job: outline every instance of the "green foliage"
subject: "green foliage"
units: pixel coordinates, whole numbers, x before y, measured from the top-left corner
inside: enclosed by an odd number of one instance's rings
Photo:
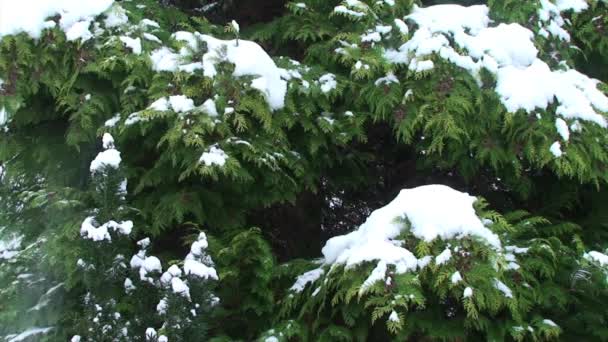
[[[415,251],[419,260],[427,260],[415,270],[400,274],[391,264],[381,279],[368,280],[376,261],[351,268],[338,264],[323,266],[324,274],[306,286],[303,292],[293,291],[284,299],[282,317],[291,319],[278,326],[285,327],[286,322],[295,322],[308,332],[308,340],[342,339],[346,341],[375,339],[408,340],[423,336],[443,340],[461,339],[470,340],[508,339],[523,340],[551,340],[559,337],[565,339],[591,334],[600,339],[603,333],[587,331],[585,322],[605,319],[604,309],[585,308],[585,318],[579,320],[573,310],[590,294],[582,288],[591,287],[594,295],[606,295],[605,270],[596,269],[581,258],[580,240],[571,238],[581,227],[568,223],[553,224],[542,217],[534,217],[525,212],[513,212],[506,216],[484,209],[485,204],[478,202],[479,215],[492,223],[489,228],[504,237],[503,248],[497,250],[481,241],[469,237],[445,240],[439,239],[429,242],[417,239],[406,227],[398,238],[408,250]],[[447,262],[440,262],[438,256],[447,250],[453,251]],[[545,317],[558,318],[569,326],[555,325]],[[274,329],[282,333],[284,328]]]
[[[76,333],[88,341],[154,340],[164,334],[171,341],[213,341],[518,340],[608,340],[606,310],[599,304],[607,300],[606,264],[590,256],[589,251],[606,251],[607,227],[608,136],[603,126],[561,115],[555,102],[542,110],[509,112],[496,90],[498,79],[487,66],[473,74],[433,51],[424,57],[434,68],[417,71],[411,59],[396,63],[387,57],[412,39],[419,27],[407,16],[418,7],[445,1],[308,0],[287,2],[284,14],[270,22],[237,29],[233,23],[211,24],[204,16],[205,10],[188,12],[150,0],[118,2],[91,22],[92,39],[68,40],[61,25],[48,26],[36,40],[23,33],[0,36],[0,312],[0,336],[13,336],[32,327],[53,327],[34,340],[67,340]],[[376,260],[352,268],[304,259],[285,260],[285,249],[316,250],[312,242],[354,229],[381,203],[387,203],[400,189],[438,182],[489,199],[477,201],[476,211],[503,242],[498,250],[472,238],[424,241],[413,236],[406,220],[399,240],[418,257],[435,257],[449,248],[453,256],[444,264],[433,262],[402,274],[389,264],[382,281],[369,281],[370,272],[378,268]],[[490,26],[515,22],[530,30],[539,56],[553,70],[575,69],[606,82],[608,10],[605,0],[589,0],[586,11],[553,11],[544,19],[540,7],[557,1],[488,0]],[[237,41],[241,46],[252,38],[269,51],[290,57],[272,57],[286,86],[283,108],[272,108],[256,74],[242,74],[228,56],[228,45],[211,52],[207,37]],[[177,277],[189,286],[189,297],[161,280],[169,266],[183,269],[189,257],[217,270],[217,283],[188,273]],[[111,132],[121,153],[121,168],[91,172],[90,163],[102,149],[99,137]],[[111,221],[134,221],[131,235],[110,228],[109,239],[87,239],[78,232],[87,217],[94,228]],[[164,268],[142,275],[128,260],[158,255]],[[325,272],[300,292],[291,287],[298,275],[313,269]],[[125,9],[129,22],[111,27],[104,19]],[[559,22],[571,40],[545,34],[552,22]],[[448,46],[463,56],[469,55],[453,34],[444,34]],[[202,230],[209,232],[210,255],[193,253],[194,244],[208,244]],[[182,66],[161,66],[157,53],[165,51]],[[556,119],[563,117],[571,133],[567,140],[556,129]],[[181,111],[170,103],[173,99],[192,100],[193,108]],[[141,53],[120,40],[125,37],[140,40]],[[549,147],[559,141],[565,154],[556,159]],[[146,338],[146,329],[155,328],[157,336]],[[608,86],[598,81],[597,88],[605,94]],[[363,38],[377,32],[381,39]],[[314,232],[300,230],[319,224]],[[209,154],[222,160],[204,161]],[[606,118],[605,108],[593,108]],[[457,271],[463,280],[451,282]],[[220,2],[223,11],[232,3]],[[156,310],[161,301],[167,310]]]

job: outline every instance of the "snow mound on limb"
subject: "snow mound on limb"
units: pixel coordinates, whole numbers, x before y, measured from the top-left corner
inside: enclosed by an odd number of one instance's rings
[[[404,273],[410,271],[415,271],[418,266],[418,260],[412,252],[400,246],[399,241],[394,240],[408,227],[402,220],[407,218],[411,224],[410,230],[414,236],[425,241],[432,241],[438,238],[445,239],[459,239],[465,237],[475,237],[495,249],[501,249],[501,244],[498,236],[485,227],[473,208],[476,198],[443,185],[428,185],[415,188],[402,190],[396,198],[386,206],[374,211],[359,229],[348,234],[331,238],[322,249],[326,264],[343,264],[347,267],[351,267],[367,261],[378,261],[382,263],[395,265],[397,273]]]
[[[287,83],[282,77],[285,73],[283,69],[277,67],[272,59],[261,46],[252,41],[242,40],[223,40],[197,32],[193,33],[180,30],[172,35],[174,39],[186,42],[188,47],[193,50],[199,50],[199,42],[205,42],[207,46],[207,51],[202,58],[203,75],[211,78],[215,77],[217,73],[216,65],[224,60],[235,65],[233,76],[237,77],[244,76],[254,76],[251,86],[263,94],[272,110],[277,110],[283,108],[287,89]],[[152,53],[153,64],[157,65],[156,69],[161,70],[174,71],[179,69],[179,56],[185,56],[189,53],[186,48],[182,48],[178,54],[171,53],[167,48],[162,48]]]
[[[40,37],[41,33],[45,28],[54,27],[56,23],[46,20],[50,17],[57,15],[62,15],[59,23],[60,27],[66,32],[77,25],[82,26],[84,22],[90,22],[92,18],[104,12],[113,4],[114,0],[97,0],[93,1],[71,0],[26,0],[20,1],[4,0],[0,0],[0,37],[7,35],[16,34],[24,32],[36,39]]]
[[[421,71],[420,65],[426,63],[431,69],[432,61],[428,59],[434,54],[466,70],[480,82],[479,72],[483,68],[494,74],[497,80],[496,90],[507,110],[513,112],[520,110],[531,112],[537,109],[547,109],[555,100],[558,104],[556,114],[566,119],[580,119],[596,123],[602,127],[608,127],[608,123],[603,114],[608,111],[608,97],[597,88],[598,81],[571,69],[553,70],[543,61],[538,58],[538,51],[534,44],[534,32],[516,23],[498,25],[490,28],[489,8],[485,5],[465,6],[453,5],[437,5],[423,8],[415,6],[411,14],[404,18],[415,23],[418,27],[410,39],[396,50],[388,49],[384,55],[390,62],[408,64],[410,70],[417,72]],[[585,2],[573,0],[571,1],[560,1],[555,10],[584,10]],[[461,54],[460,49],[466,50],[466,54]]]

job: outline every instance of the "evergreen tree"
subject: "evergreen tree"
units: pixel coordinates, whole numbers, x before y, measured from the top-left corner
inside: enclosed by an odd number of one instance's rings
[[[599,304],[608,299],[607,213],[608,193],[608,76],[603,66],[608,60],[608,3],[604,0],[462,1],[458,2],[399,0],[210,1],[100,0],[91,3],[61,0],[30,8],[20,3],[0,4],[0,337],[10,341],[212,341],[519,340],[608,340],[608,311]]]

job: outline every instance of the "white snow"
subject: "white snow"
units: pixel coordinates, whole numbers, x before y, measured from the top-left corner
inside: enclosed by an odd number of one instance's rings
[[[589,252],[584,254],[584,258],[588,260],[594,261],[598,263],[602,266],[608,266],[608,255],[605,254],[600,252],[595,251],[591,251]]]
[[[156,257],[155,256],[145,257],[142,267],[144,268],[146,272],[158,272],[158,273],[162,272],[162,268],[160,260]]]
[[[137,242],[137,245],[141,247],[143,249],[147,248],[150,244],[150,238],[146,237],[147,238],[142,239]]]
[[[452,255],[451,250],[448,248],[446,248],[443,252],[436,256],[435,260],[435,264],[437,265],[441,265],[446,263],[451,259]]]
[[[473,293],[473,289],[470,287],[466,287],[464,291],[463,292],[463,296],[464,298],[468,298],[472,297]]]
[[[191,99],[183,95],[177,95],[173,96],[169,96],[169,102],[173,111],[178,112],[176,113],[182,112],[186,112],[191,110],[194,109],[194,101]]]
[[[126,277],[123,285],[126,293],[129,293],[136,289],[136,288],[131,279]]]
[[[210,267],[196,260],[191,259],[187,259],[184,263],[184,271],[186,275],[193,275],[205,279],[209,279],[209,278],[217,280],[218,278],[216,270],[212,267]]]
[[[206,113],[210,116],[218,116],[218,113],[215,102],[213,99],[209,98],[203,103],[202,107],[205,112]]]
[[[107,120],[104,124],[104,126],[109,127],[114,127],[120,120],[120,114],[116,114],[115,116],[110,119]]]
[[[397,19],[394,20],[394,22],[397,27],[402,35],[406,35],[409,34],[409,29],[408,27],[403,20],[397,18]]]
[[[8,114],[5,108],[6,107],[1,107],[0,110],[0,126],[2,126],[6,124],[8,120]]]
[[[51,17],[57,14],[61,14],[60,26],[66,33],[70,30],[70,40],[81,38],[84,40],[91,38],[87,34],[89,24],[92,19],[106,10],[112,5],[113,0],[99,0],[87,2],[80,0],[47,0],[43,1],[33,0],[14,1],[10,0],[0,0],[0,38],[6,35],[17,34],[21,32],[25,32],[33,38],[39,38],[43,29],[49,27],[51,23],[47,22],[47,18]]]
[[[399,81],[395,75],[391,72],[388,72],[386,76],[378,79],[373,83],[377,86],[385,84],[387,85],[393,83],[399,83]]]
[[[462,277],[460,273],[460,272],[457,271],[452,274],[450,279],[452,284],[456,284],[462,281]]]
[[[144,33],[143,34],[143,38],[147,40],[152,41],[157,43],[162,44],[162,41],[156,36],[152,34],[146,32]]]
[[[318,80],[320,84],[321,90],[323,93],[327,93],[335,89],[337,85],[337,83],[335,79],[335,75],[329,73],[321,76]]]
[[[180,277],[182,274],[182,272],[180,268],[176,265],[173,265],[168,268],[167,273],[168,273],[173,277]]]
[[[453,33],[460,32],[464,29],[470,30],[473,35],[489,25],[488,15],[489,11],[488,7],[484,5],[476,5],[467,7],[459,5],[449,4],[443,5],[437,5],[424,8],[414,6],[412,13],[405,18],[416,22],[422,28],[427,28],[432,32],[449,32]]]
[[[380,42],[381,40],[381,36],[379,32],[372,32],[364,34],[361,37],[361,42]]]
[[[114,221],[110,221],[98,227],[95,227],[94,217],[91,216],[86,218],[81,225],[80,233],[83,238],[88,239],[95,241],[101,241],[106,240],[111,241],[111,238],[109,234],[109,230],[112,229],[116,232],[125,235],[129,235],[133,227],[132,221],[125,221],[118,223]]]
[[[505,297],[509,298],[513,298],[513,295],[511,289],[508,288],[506,284],[505,284],[501,281],[500,280],[495,278],[494,281],[494,287],[503,293]]]
[[[208,244],[207,239],[205,234],[201,232],[199,235],[198,239],[191,245],[191,251],[190,253],[196,256],[198,256],[202,255],[204,251],[208,246]]]
[[[387,263],[382,260],[380,260],[377,265],[372,271],[368,277],[363,283],[359,290],[359,294],[362,294],[375,283],[379,281],[385,281],[387,268]]]
[[[324,270],[322,268],[318,268],[304,273],[297,278],[295,282],[289,290],[297,292],[302,292],[306,286],[310,283],[314,283],[318,279],[324,274]]]
[[[179,278],[175,277],[171,279],[171,287],[174,293],[181,295],[187,298],[191,298],[190,297],[189,287]]]
[[[157,22],[147,18],[145,18],[141,20],[139,24],[141,27],[145,27],[160,28],[160,26]]]
[[[158,314],[162,315],[166,314],[168,307],[168,302],[166,297],[164,298],[162,298],[157,305],[156,308]]]
[[[91,23],[91,20],[84,20],[75,23],[67,29],[65,33],[66,35],[66,39],[69,41],[81,40],[83,42],[87,41],[93,37],[93,34],[90,32],[89,27]]]
[[[550,152],[557,158],[561,157],[563,153],[561,149],[561,145],[560,142],[556,141],[550,146]]]
[[[529,250],[529,248],[520,247],[512,245],[508,246],[505,246],[505,250],[516,254],[524,254],[528,252]]]
[[[467,70],[479,81],[479,70],[485,68],[496,76],[497,80],[496,90],[508,111],[515,112],[521,109],[531,113],[538,108],[545,109],[556,100],[558,105],[555,113],[564,118],[579,119],[593,122],[603,127],[607,127],[607,121],[600,113],[608,111],[608,97],[596,88],[599,81],[590,78],[572,69],[552,71],[547,64],[538,58],[538,51],[534,45],[534,36],[533,32],[517,24],[500,24],[495,27],[489,27],[488,6],[480,5],[466,7],[458,5],[437,5],[424,8],[415,7],[412,13],[405,18],[416,23],[418,28],[410,39],[397,50],[387,50],[384,55],[391,63],[409,63],[409,69],[418,72],[428,70],[434,66],[428,58],[431,54],[435,54],[448,61]],[[571,7],[579,10],[584,7],[581,1],[563,2],[561,8]],[[462,55],[457,49],[464,49],[466,54]],[[455,46],[450,45],[453,40]]]
[[[121,161],[120,152],[115,149],[111,148],[106,150],[99,153],[94,160],[90,163],[90,172],[95,173],[101,171],[106,168],[110,168],[117,169],[120,165]]]
[[[213,266],[213,260],[204,252],[208,246],[208,242],[205,233],[201,232],[195,242],[191,245],[190,252],[186,257],[184,263],[184,273],[187,275],[192,275],[202,279],[210,279],[219,280],[217,272]]]
[[[228,156],[223,150],[216,146],[211,146],[209,152],[204,152],[200,157],[199,161],[205,165],[210,166],[215,165],[220,166],[224,166]]]
[[[569,139],[570,134],[568,126],[566,122],[561,118],[557,118],[555,124],[557,130],[561,137],[566,141],[570,140]]]
[[[95,241],[101,241],[105,240],[112,241],[110,236],[106,225],[102,225],[98,227],[94,227],[94,217],[91,216],[86,218],[81,224],[80,233],[83,238],[88,239]]]
[[[593,122],[603,127],[607,127],[606,119],[593,108],[597,108],[600,111],[608,111],[608,98],[596,88],[599,81],[591,79],[575,70],[560,71],[551,71],[546,63],[538,59],[526,67],[505,66],[499,69],[497,74],[498,82],[496,90],[500,95],[501,99],[507,110],[514,112],[520,109],[530,112],[538,108],[544,109],[556,99],[560,103],[555,112],[565,118],[580,119]]]
[[[176,71],[179,65],[180,55],[172,52],[169,48],[165,47],[161,47],[151,53],[150,58],[152,62],[152,69],[156,71]]]
[[[145,259],[145,252],[144,250],[140,250],[138,253],[133,255],[130,261],[130,265],[132,269],[138,269],[142,267],[144,259]]]
[[[11,259],[16,256],[20,252],[18,252],[21,248],[23,237],[22,235],[14,235],[7,239],[0,240],[0,260],[6,260]]]
[[[334,12],[352,16],[358,18],[365,16],[365,13],[356,11],[349,9],[345,6],[341,5],[334,7]]]
[[[147,328],[145,332],[146,340],[149,341],[155,340],[157,336],[157,333],[155,329],[150,327],[148,328]]]
[[[140,55],[142,51],[141,39],[139,37],[137,38],[133,38],[125,36],[122,36],[118,38],[123,42],[126,47],[130,48],[133,53],[137,55]]]
[[[549,319],[545,319],[544,318],[543,323],[549,325],[553,327],[558,327],[558,325],[556,323]]]
[[[258,76],[251,82],[251,87],[258,90],[263,94],[269,105],[274,110],[284,108],[284,99],[287,89],[287,83],[280,77],[283,73],[265,51],[255,42],[244,40],[229,40],[220,40],[208,35],[204,35],[197,32],[193,33],[182,31],[172,34],[174,39],[187,42],[189,48],[195,51],[199,49],[198,40],[203,41],[207,43],[208,52],[203,55],[202,64],[205,76],[213,78],[217,73],[216,64],[223,61],[231,62],[235,65],[233,76]],[[178,54],[165,47],[163,47],[154,51],[150,56],[153,63],[153,69],[159,71],[176,71],[179,67],[180,56],[189,54],[186,48]],[[196,69],[200,65],[196,64],[192,69]]]
[[[429,265],[433,258],[432,256],[428,255],[427,256],[417,259],[417,265],[419,269],[422,269]]]
[[[114,27],[121,26],[128,23],[128,17],[126,12],[119,4],[114,4],[106,13],[106,18],[104,21],[106,28],[110,28]]]
[[[167,98],[165,97],[163,97],[156,100],[151,104],[149,105],[148,109],[150,109],[158,111],[167,111],[169,108],[169,102]]]
[[[583,0],[556,0],[556,4],[559,10],[562,11],[572,10],[577,13],[587,9],[588,5],[587,1]]]
[[[39,335],[46,334],[54,328],[51,327],[34,327],[15,335],[9,335],[6,337],[6,341],[9,342],[18,342],[27,340],[33,336]]]
[[[75,335],[71,338],[70,342],[80,342],[81,340],[81,336],[79,335]]]
[[[240,25],[234,20],[231,21],[231,26],[234,31],[234,32],[239,33],[240,31]]]
[[[403,219],[407,218],[411,224],[410,231],[418,238],[429,242],[439,238],[444,239],[461,238],[467,236],[474,237],[494,248],[499,248],[501,244],[497,235],[488,230],[476,215],[473,206],[476,198],[443,185],[429,185],[411,189],[404,189],[394,200],[384,207],[374,211],[359,229],[348,234],[331,238],[322,249],[326,264],[344,264],[347,268],[368,261],[378,261],[378,273],[382,268],[383,264],[395,266],[397,274],[417,270],[420,261],[408,250],[402,247],[400,242],[395,240],[407,227]],[[447,251],[435,259],[438,264],[447,261]],[[422,258],[428,264],[429,258]]]
[[[103,148],[107,149],[114,148],[114,139],[111,134],[105,132],[102,138],[102,142]]]
[[[181,277],[182,275],[182,270],[176,265],[172,265],[165,272],[161,275],[160,280],[163,285],[169,285],[171,282],[172,278],[177,277]]]
[[[203,69],[203,64],[200,62],[195,62],[193,63],[185,64],[178,66],[178,70],[186,72],[191,73],[195,72],[196,70]]]
[[[388,320],[394,322],[400,322],[400,320],[398,314],[393,310],[390,315],[389,314]]]

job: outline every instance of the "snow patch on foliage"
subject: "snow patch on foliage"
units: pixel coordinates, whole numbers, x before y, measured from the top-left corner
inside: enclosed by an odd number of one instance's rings
[[[556,323],[549,319],[544,319],[543,322],[544,324],[554,327],[558,327],[558,325]]]
[[[587,9],[588,8],[588,4],[586,0],[557,0],[556,3],[557,7],[560,11],[564,11],[571,10],[577,13]]]
[[[114,138],[108,133],[104,133],[103,137],[102,138],[102,144],[103,148],[107,149],[114,148]]]
[[[216,65],[221,62],[224,61],[234,64],[235,68],[232,75],[236,77],[245,76],[257,76],[251,83],[251,87],[260,91],[266,99],[270,107],[274,110],[280,109],[284,107],[284,100],[287,89],[287,82],[281,78],[282,73],[282,69],[278,68],[270,56],[255,42],[240,39],[238,40],[221,40],[208,35],[201,34],[197,32],[193,33],[182,31],[174,33],[173,37],[178,40],[186,41],[189,47],[195,51],[199,49],[198,40],[206,42],[208,51],[202,56],[202,64],[205,76],[213,78],[217,73]],[[187,51],[180,51],[180,54],[185,55]]]
[[[453,273],[450,278],[452,284],[456,284],[462,281],[462,277],[459,271],[457,271]]]
[[[329,73],[321,76],[318,81],[320,85],[321,91],[324,93],[328,93],[333,90],[337,87],[337,83],[335,77],[336,76],[330,73]]]
[[[205,251],[208,246],[207,238],[205,233],[201,232],[198,237],[198,238],[191,246],[191,251],[186,257],[184,263],[184,271],[185,275],[191,275],[203,279],[211,279],[218,280],[217,272],[213,266],[213,262],[210,256],[207,255]]]
[[[119,166],[121,161],[120,152],[115,149],[111,148],[99,153],[96,157],[91,163],[90,170],[93,174],[106,168],[110,168],[117,169]]]
[[[561,146],[560,142],[556,141],[550,146],[550,152],[557,158],[561,157],[563,154],[562,149],[561,151]]]
[[[608,255],[595,251],[591,251],[589,252],[584,254],[584,258],[588,260],[593,261],[601,265],[602,266],[608,266]]]
[[[227,158],[228,160],[228,155],[220,148],[216,146],[211,146],[208,152],[204,152],[201,156],[199,160],[202,164],[209,166],[216,165],[221,167],[225,165]]]
[[[505,297],[509,298],[513,298],[513,295],[511,290],[508,286],[498,279],[495,278],[494,281],[494,287],[504,294]]]
[[[168,71],[173,72],[177,70],[179,63],[180,59],[179,55],[173,52],[167,47],[161,47],[151,53],[150,57],[152,64],[152,69],[159,72],[164,71]]]
[[[377,265],[372,271],[366,280],[364,281],[359,290],[359,294],[363,294],[368,289],[375,283],[379,281],[386,281],[387,263],[382,260],[380,260]]]
[[[91,216],[86,218],[81,224],[80,233],[83,238],[88,239],[95,241],[102,241],[104,240],[111,241],[111,237],[109,233],[112,230],[117,233],[124,235],[128,235],[131,233],[133,226],[133,222],[129,220],[127,221],[123,221],[119,223],[115,221],[110,221],[101,225],[97,227],[96,226],[94,217]]]
[[[184,95],[174,95],[167,97],[163,97],[156,100],[148,106],[148,109],[159,111],[167,111],[170,109],[177,113],[181,113],[190,111],[195,109],[194,101],[186,96]]]
[[[448,248],[446,248],[443,252],[436,256],[435,260],[435,264],[438,265],[442,265],[446,263],[451,259],[452,255],[451,250]]]
[[[433,67],[429,58],[433,54],[469,71],[479,82],[479,71],[484,68],[495,75],[497,80],[496,90],[506,108],[511,112],[522,110],[530,112],[538,108],[545,109],[556,100],[558,104],[556,113],[564,118],[579,119],[593,122],[603,127],[608,127],[606,120],[601,113],[608,111],[608,97],[597,89],[598,81],[571,69],[552,71],[547,64],[537,57],[538,53],[533,41],[534,33],[518,24],[501,24],[495,27],[489,27],[488,7],[484,5],[466,7],[458,5],[437,5],[424,8],[417,7],[405,18],[416,23],[418,28],[410,39],[397,50],[387,50],[384,56],[393,63],[408,63],[410,69],[417,72],[425,71]],[[582,2],[562,2],[557,10],[572,9],[578,10],[583,9]],[[467,51],[465,55],[458,53],[457,48]],[[452,40],[457,47],[452,47]]]
[[[124,45],[128,48],[130,48],[133,53],[137,55],[140,55],[142,51],[141,39],[139,38],[133,38],[125,36],[118,37]]]
[[[570,140],[569,139],[570,134],[569,129],[567,124],[563,119],[559,118],[557,118],[555,124],[557,130],[561,137],[566,141]]]
[[[177,95],[173,96],[170,96],[168,101],[174,111],[178,113],[182,112],[186,112],[194,109],[194,101],[184,95]]]
[[[8,121],[8,114],[5,108],[3,107],[1,107],[0,110],[0,126],[1,126],[5,125]]]
[[[90,19],[87,20],[79,21],[70,26],[65,32],[67,41],[71,41],[80,40],[82,43],[92,38],[93,36],[92,32],[90,32],[89,27],[91,23]]]
[[[74,40],[80,38],[87,40],[92,36],[88,27],[93,18],[107,10],[112,4],[114,0],[97,0],[93,1],[71,0],[35,1],[22,1],[0,0],[0,37],[25,32],[35,39],[40,38],[42,31],[46,28],[54,26],[54,22],[47,20],[48,18],[60,14],[61,18],[59,22],[60,27],[69,35],[68,40]]]
[[[348,234],[331,238],[322,249],[326,264],[342,264],[349,268],[368,261],[378,261],[377,266],[371,277],[370,282],[383,277],[382,271],[386,265],[394,265],[397,273],[403,273],[421,268],[419,261],[424,259],[425,265],[430,261],[430,257],[418,259],[408,250],[401,246],[401,242],[395,239],[407,229],[417,238],[429,242],[438,238],[445,239],[472,237],[477,238],[491,247],[497,249],[501,246],[498,236],[485,227],[477,216],[473,207],[476,198],[443,185],[428,185],[410,189],[404,189],[391,203],[373,212],[359,229]],[[448,250],[436,257],[436,264],[447,262],[452,252]],[[407,224],[406,219],[410,222],[411,228]]]
[[[7,239],[0,240],[0,260],[8,260],[14,258],[18,254],[22,244],[23,236],[21,235],[13,235]]]
[[[216,105],[214,100],[210,98],[205,101],[202,106],[203,110],[210,116],[218,116],[218,113]]]
[[[290,290],[297,292],[302,292],[309,283],[313,283],[317,280],[324,274],[324,271],[321,267],[316,269],[312,270],[302,274],[296,279],[295,283],[291,286]]]
[[[54,328],[52,327],[34,327],[22,332],[19,334],[15,334],[6,336],[6,341],[9,342],[17,342],[29,340],[31,337],[39,335],[43,335],[48,333]]]
[[[128,18],[127,13],[124,8],[117,4],[114,4],[106,13],[106,18],[104,22],[106,28],[111,28],[120,26],[124,25],[128,23]]]

